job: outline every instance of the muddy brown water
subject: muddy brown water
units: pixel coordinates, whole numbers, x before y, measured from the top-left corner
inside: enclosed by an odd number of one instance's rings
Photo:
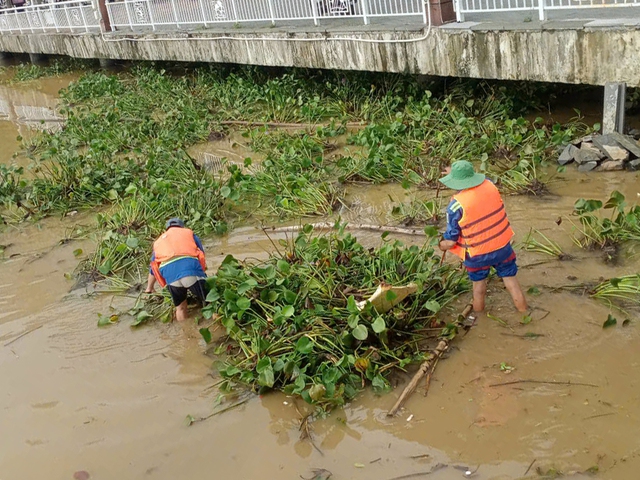
[[[205,416],[211,412],[216,394],[210,360],[194,324],[154,324],[133,331],[126,320],[105,328],[96,328],[97,313],[108,314],[123,300],[106,296],[88,296],[84,290],[70,292],[73,282],[65,277],[79,262],[73,251],[91,252],[91,241],[84,238],[61,243],[92,223],[90,213],[62,219],[54,218],[0,231],[0,245],[6,245],[0,265],[0,457],[0,479],[73,479],[74,472],[87,471],[92,479],[227,479],[231,480],[311,478],[314,467],[332,471],[332,479],[463,478],[467,467],[476,479],[520,479],[535,459],[528,476],[554,468],[576,478],[587,478],[583,471],[597,466],[599,479],[635,479],[640,468],[640,337],[637,312],[631,312],[632,326],[601,329],[610,310],[606,306],[573,293],[544,293],[529,300],[549,314],[536,311],[532,324],[521,326],[502,287],[495,281],[490,286],[488,313],[510,324],[509,329],[487,316],[451,349],[448,358],[440,363],[427,398],[420,387],[396,419],[384,416],[400,390],[379,397],[367,391],[349,406],[313,423],[315,444],[300,440],[298,411],[294,399],[277,394],[254,397],[240,407],[186,428],[185,415]],[[530,267],[548,257],[519,251],[520,278],[525,287],[536,285],[556,286],[576,282],[638,272],[639,256],[626,258],[616,265],[605,265],[597,255],[577,249],[570,240],[572,226],[566,219],[559,227],[554,221],[569,214],[577,197],[605,198],[612,189],[620,190],[633,202],[640,194],[638,175],[630,173],[579,174],[571,169],[551,183],[552,195],[543,198],[509,197],[505,199],[519,242],[534,226],[579,259],[569,262],[554,261]],[[342,213],[348,221],[387,221],[392,203],[407,199],[406,192],[394,185],[377,187],[354,186],[346,192],[351,210]],[[264,258],[273,247],[261,231],[245,226],[222,238],[211,238],[206,243],[210,272],[230,253],[242,258]],[[6,149],[15,147],[16,123],[0,122],[3,162],[10,161]],[[587,383],[597,386],[534,384],[492,385],[523,379]],[[38,91],[59,87],[54,79],[32,83]],[[512,335],[534,332],[545,336],[526,340]],[[367,242],[377,242],[377,234],[357,232]],[[511,374],[501,370],[501,363],[513,367]]]

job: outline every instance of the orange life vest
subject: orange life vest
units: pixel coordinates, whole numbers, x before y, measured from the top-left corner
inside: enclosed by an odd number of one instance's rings
[[[160,266],[164,263],[178,257],[192,257],[198,259],[204,271],[206,267],[205,253],[199,249],[195,241],[193,231],[187,228],[173,227],[164,232],[154,243],[153,250],[155,255],[154,259],[151,263],[151,269],[155,277],[163,288],[167,283],[160,273]]]
[[[511,240],[514,234],[507,217],[503,202],[498,190],[492,182],[486,180],[479,186],[461,191],[452,198],[462,206],[463,214],[459,222],[461,234],[451,252],[457,255],[464,260],[467,256],[472,257],[493,252],[507,245]]]

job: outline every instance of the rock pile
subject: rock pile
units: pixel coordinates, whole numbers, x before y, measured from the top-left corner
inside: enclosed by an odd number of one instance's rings
[[[594,171],[609,171],[628,170],[633,171],[640,170],[640,144],[633,137],[615,133],[603,135],[590,135],[564,147],[558,159],[559,165],[566,165],[574,161],[578,166],[578,170],[582,172]]]

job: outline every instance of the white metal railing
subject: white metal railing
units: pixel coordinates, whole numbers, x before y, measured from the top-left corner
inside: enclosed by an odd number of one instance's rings
[[[426,12],[423,0],[123,0],[106,4],[112,30],[121,29],[128,29],[132,31],[166,29],[166,27],[181,28],[227,23],[234,24],[250,22],[258,23],[267,22],[274,24],[285,21],[313,21],[316,26],[322,19],[337,18],[360,18],[368,25],[370,18],[398,16],[421,16],[423,23],[426,23]]]
[[[90,0],[73,0],[61,2],[10,8],[0,10],[0,32],[4,33],[47,32],[64,32],[68,31],[79,32],[100,31],[100,23],[97,11]]]
[[[640,7],[640,0],[455,0],[455,6],[458,23],[464,21],[466,13],[489,13],[530,10],[537,11],[539,20],[546,20],[546,11],[559,10],[575,10],[599,8],[624,7]]]

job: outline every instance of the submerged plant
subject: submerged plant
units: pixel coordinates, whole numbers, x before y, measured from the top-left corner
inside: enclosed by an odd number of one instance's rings
[[[540,253],[555,257],[560,260],[569,260],[573,257],[563,252],[563,251],[558,243],[550,239],[540,231],[532,228],[529,233],[522,243],[522,248],[526,251]]]
[[[231,384],[239,382],[258,390],[275,389],[303,397],[307,402],[330,408],[350,400],[369,382],[377,392],[387,390],[390,371],[423,360],[424,354],[418,343],[426,337],[419,331],[435,322],[435,313],[468,289],[468,282],[458,269],[441,264],[429,241],[421,247],[404,245],[397,241],[384,241],[379,248],[367,249],[352,236],[340,230],[325,236],[312,237],[312,226],[307,225],[295,239],[283,243],[283,253],[275,253],[265,262],[256,263],[240,262],[230,255],[225,259],[216,275],[208,279],[211,290],[207,299],[211,304],[204,309],[207,315],[218,314],[230,340],[216,349],[229,355],[219,371]],[[395,286],[415,284],[418,290],[388,312],[378,312],[366,300],[382,282]],[[392,301],[398,294],[389,290],[385,300]],[[443,328],[446,335],[452,335],[452,329]]]
[[[437,225],[441,217],[443,207],[441,198],[425,199],[421,199],[413,197],[408,203],[402,202],[392,208],[391,214],[400,224],[405,226],[422,225]]]
[[[595,287],[589,294],[594,298],[605,301],[611,304],[631,304],[640,305],[640,275],[636,274],[613,278],[604,281]]]

